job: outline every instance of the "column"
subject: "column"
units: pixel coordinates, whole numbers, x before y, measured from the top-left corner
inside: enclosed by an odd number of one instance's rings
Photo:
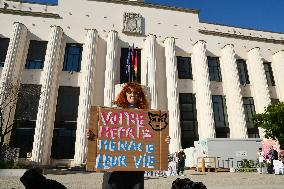
[[[21,77],[25,62],[28,50],[29,43],[28,36],[28,30],[24,24],[18,23],[13,23],[13,30],[11,36],[7,53],[4,65],[1,76],[0,85],[0,103],[3,109],[1,109],[4,122],[2,126],[3,128],[2,132],[5,136],[4,142],[8,142],[10,135],[12,127],[12,123],[14,119],[15,107],[17,101],[16,97],[17,97],[20,84]]]
[[[259,47],[251,49],[248,53],[248,63],[250,78],[252,85],[253,92],[255,105],[256,113],[264,113],[266,107],[271,103],[269,91],[266,78],[263,62]],[[264,138],[264,133],[262,129],[259,129],[259,132],[260,138]]]
[[[7,53],[4,65],[1,76],[1,88],[3,87],[2,86],[9,83],[14,85],[18,85],[18,83],[21,78],[22,71],[24,66],[28,50],[29,41],[28,40],[28,30],[24,24],[18,23],[17,22],[13,24],[13,31],[11,36]]]
[[[272,68],[275,78],[276,86],[279,100],[282,102],[284,102],[284,51],[279,51],[273,55]]]
[[[169,117],[169,133],[171,138],[171,142],[169,146],[169,149],[170,153],[178,152],[181,146],[180,141],[180,119],[179,104],[179,100],[177,88],[177,64],[175,54],[175,39],[172,37],[170,37],[165,39],[164,43],[165,47],[166,69],[167,94],[168,105]]]
[[[212,102],[212,98],[210,89],[210,85],[209,72],[206,54],[206,41],[198,41],[193,48],[193,61],[192,66],[194,71],[193,76],[195,82],[196,100],[197,117],[198,123],[198,127],[199,139],[215,138],[215,130],[213,112]]]
[[[238,72],[236,60],[235,55],[234,47],[231,43],[222,47],[220,66],[221,66],[223,81],[223,89],[226,96],[226,103],[227,107],[228,119],[230,130],[230,138],[247,138],[247,131],[242,98],[240,85]]]
[[[86,134],[86,130],[89,124],[89,115],[90,111],[92,94],[93,90],[95,67],[96,62],[97,44],[97,30],[87,30],[86,38],[85,43],[83,50],[82,61],[82,84],[80,88],[80,92],[77,123],[76,138],[75,147],[74,164],[79,167],[85,161],[86,157],[87,147]]]
[[[147,61],[148,79],[148,86],[150,90],[151,102],[151,109],[157,109],[157,96],[156,77],[156,48],[156,37],[153,35],[149,35],[148,37],[147,35],[146,42],[147,46],[145,46],[146,50]]]
[[[104,97],[104,106],[111,107],[112,105],[112,101],[114,100],[115,96],[115,77],[116,67],[117,51],[118,39],[118,35],[116,31],[110,31],[108,35],[107,42],[107,52],[106,59],[105,78]]]
[[[32,156],[31,160],[35,163],[42,165],[47,165],[50,163],[50,159],[52,142],[55,115],[57,99],[59,83],[59,74],[62,69],[64,57],[65,48],[65,44],[63,31],[61,27],[57,26],[51,26],[51,32],[48,43],[46,52],[44,65],[43,72],[41,76],[42,85],[41,92],[38,109],[36,125],[33,145]]]

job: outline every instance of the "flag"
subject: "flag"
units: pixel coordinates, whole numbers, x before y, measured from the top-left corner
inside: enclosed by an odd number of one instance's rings
[[[129,83],[132,79],[132,55],[130,46],[129,45],[128,54],[126,66],[126,74],[128,77],[128,81]]]
[[[138,71],[138,53],[137,49],[135,49],[134,56],[134,61],[131,63],[135,63],[133,65],[133,74],[135,78],[136,82],[138,79],[137,73]]]

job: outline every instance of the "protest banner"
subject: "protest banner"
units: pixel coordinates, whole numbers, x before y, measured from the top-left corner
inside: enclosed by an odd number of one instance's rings
[[[130,109],[99,107],[92,107],[90,113],[90,120],[89,129],[95,136],[95,140],[88,140],[87,169],[89,171],[140,171],[163,170],[167,170],[168,166],[168,145],[165,141],[165,139],[168,135],[169,131],[168,111],[152,110]]]

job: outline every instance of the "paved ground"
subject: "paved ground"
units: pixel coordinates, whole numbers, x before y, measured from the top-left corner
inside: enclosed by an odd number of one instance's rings
[[[187,177],[194,181],[198,181],[202,182],[206,185],[208,189],[284,189],[284,175],[270,175],[268,174],[260,175],[256,173],[210,173],[202,174],[192,171],[186,171],[186,177]],[[68,172],[59,172],[55,174],[46,174],[47,178],[53,179],[58,181],[64,184],[67,188],[72,189],[100,189],[102,181],[102,173],[82,173]],[[145,189],[170,189],[171,183],[178,177],[169,177],[165,178],[161,177],[145,177]],[[20,182],[18,177],[0,177],[0,189],[22,189],[24,188]]]

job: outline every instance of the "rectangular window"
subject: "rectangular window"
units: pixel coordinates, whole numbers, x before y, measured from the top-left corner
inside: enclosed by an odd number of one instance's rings
[[[29,46],[28,54],[27,57],[25,67],[27,69],[42,69],[44,64],[46,50],[47,46],[47,42],[45,41],[37,41],[31,40]]]
[[[4,67],[5,60],[9,44],[9,38],[0,38],[0,67]]]
[[[192,73],[191,58],[189,57],[185,57],[177,56],[177,61],[178,77],[180,79],[192,79],[193,77],[192,78]]]
[[[22,158],[27,158],[27,154],[31,152],[32,152],[34,137],[35,129],[36,125],[36,121],[24,120],[15,120],[13,124],[13,129],[11,133],[10,142],[10,146],[15,148],[19,148],[19,157]]]
[[[74,87],[60,86],[58,92],[56,109],[55,118],[54,128],[52,142],[51,157],[57,159],[70,159],[74,157],[75,149],[76,132],[77,124],[78,108],[80,91],[80,87]]]
[[[219,57],[207,57],[209,71],[210,81],[216,81],[220,82],[222,81],[221,72],[219,60]]]
[[[271,63],[267,62],[265,62],[264,64],[263,62],[266,77],[268,86],[275,86],[275,82],[272,70]]]
[[[72,71],[79,72],[81,69],[82,49],[83,50],[82,44],[74,44],[68,43],[70,44],[66,44],[64,60],[63,69],[63,71]]]
[[[41,90],[41,85],[21,84],[20,87],[15,112],[13,128],[11,133],[10,142],[10,146],[20,149],[19,154],[19,158],[26,158],[28,153],[32,151],[36,121],[39,102]]]
[[[190,93],[180,93],[179,96],[180,116],[181,137],[181,139],[182,148],[194,147],[194,141],[198,140],[198,127],[196,113],[196,108],[195,95]]]
[[[227,118],[227,113],[226,102],[225,97],[224,97],[220,95],[212,95],[213,110],[214,116],[215,128],[216,134],[216,138],[228,138],[229,136],[229,130]]]
[[[280,102],[279,99],[271,98],[271,104],[276,104]]]
[[[120,83],[127,83],[125,82],[135,81],[139,83],[141,82],[141,49],[139,49],[135,48],[134,51],[135,56],[137,52],[137,71],[134,72],[134,65],[131,63],[136,61],[133,60],[133,62],[131,57],[130,59],[132,60],[128,61],[129,54],[130,56],[129,48],[121,48],[120,67]],[[131,66],[130,73],[128,71],[128,64],[132,65]]]
[[[239,77],[240,84],[244,85],[246,84],[250,84],[248,72],[247,67],[245,60],[241,59],[237,59],[239,60],[236,60],[237,64],[237,66]]]
[[[55,122],[62,122],[66,121],[70,122],[71,121],[76,122],[78,113],[77,111],[78,111],[79,100],[80,88],[78,87],[60,86],[58,92],[57,101],[55,118]]]
[[[259,138],[259,135],[258,128],[254,128],[252,119],[254,114],[255,114],[255,108],[254,101],[252,97],[243,97],[243,102],[245,117],[246,121],[246,125],[248,132],[248,137],[251,138]]]

